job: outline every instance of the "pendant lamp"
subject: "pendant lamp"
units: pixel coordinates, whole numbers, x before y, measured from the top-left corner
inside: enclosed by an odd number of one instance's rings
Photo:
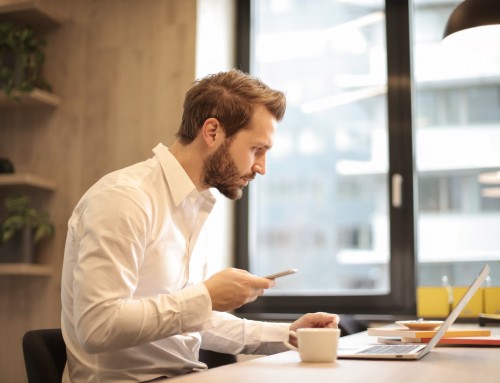
[[[455,8],[449,18],[444,31],[443,40],[444,45],[455,49],[472,53],[482,53],[492,56],[500,56],[500,0],[465,0]]]

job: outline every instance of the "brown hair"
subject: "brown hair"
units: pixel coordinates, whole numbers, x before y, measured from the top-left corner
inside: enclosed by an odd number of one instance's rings
[[[253,77],[238,70],[232,70],[210,75],[196,81],[186,94],[184,102],[184,109],[180,128],[176,135],[183,144],[187,144],[193,141],[197,135],[201,127],[208,118],[217,118],[225,131],[227,139],[249,125],[255,105],[262,105],[279,121],[283,118],[286,107],[286,98],[282,92],[272,89],[257,78]]]

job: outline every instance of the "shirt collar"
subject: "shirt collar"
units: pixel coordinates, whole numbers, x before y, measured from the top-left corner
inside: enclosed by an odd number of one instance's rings
[[[161,166],[168,186],[171,192],[175,205],[177,205],[190,196],[201,196],[209,201],[213,203],[216,199],[209,190],[199,193],[189,176],[178,161],[168,149],[167,147],[160,143],[153,149],[153,151]]]

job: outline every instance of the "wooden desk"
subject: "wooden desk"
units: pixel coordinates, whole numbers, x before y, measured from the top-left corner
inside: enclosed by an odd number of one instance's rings
[[[173,379],[176,383],[265,383],[269,382],[284,383],[323,383],[332,382],[345,383],[358,382],[379,383],[395,382],[410,383],[431,383],[435,382],[444,383],[496,383],[500,382],[500,347],[457,347],[436,347],[422,359],[415,361],[406,361],[354,360],[340,359],[333,363],[302,363],[297,353],[293,351],[286,352],[212,369],[201,373],[194,373]],[[341,338],[341,344],[350,344],[376,342],[375,337],[368,337],[365,332]],[[491,329],[498,333],[499,329]],[[163,382],[171,382],[171,379]]]

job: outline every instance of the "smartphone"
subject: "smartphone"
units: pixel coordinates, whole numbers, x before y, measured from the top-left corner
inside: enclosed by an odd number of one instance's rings
[[[277,273],[265,276],[264,278],[269,279],[274,279],[285,276],[291,274],[297,273],[299,271],[296,269],[290,269]]]

